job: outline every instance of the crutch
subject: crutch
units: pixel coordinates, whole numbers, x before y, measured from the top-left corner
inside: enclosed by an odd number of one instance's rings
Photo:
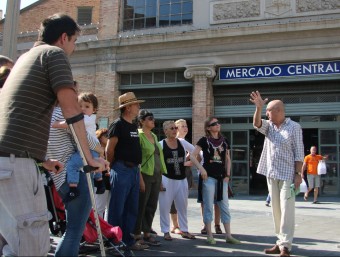
[[[84,155],[84,153],[81,147],[80,143],[73,127],[73,123],[77,122],[83,119],[83,115],[77,115],[77,116],[67,119],[66,120],[67,123],[71,131],[77,146],[79,152],[82,158],[84,167],[83,168],[84,171],[86,175],[88,186],[89,191],[93,208],[97,233],[98,235],[99,245],[100,243],[101,256],[106,256],[103,240],[101,228],[97,210],[96,203],[93,190],[91,177],[90,172],[95,169],[95,167],[89,166]]]

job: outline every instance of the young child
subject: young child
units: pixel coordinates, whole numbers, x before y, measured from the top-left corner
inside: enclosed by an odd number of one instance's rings
[[[78,100],[81,108],[84,115],[84,121],[86,130],[88,134],[96,138],[96,113],[98,109],[98,101],[96,96],[92,93],[86,92],[87,93],[82,93],[78,96]],[[68,193],[67,198],[63,201],[70,201],[74,199],[79,196],[79,192],[77,187],[79,180],[79,171],[83,166],[83,162],[79,152],[77,150],[70,158],[66,165],[67,181],[69,185],[70,189]],[[101,173],[94,173],[94,185],[97,189],[95,194],[103,194],[105,191],[105,186],[103,182],[102,175]],[[98,157],[104,155],[104,151],[102,148],[98,148],[98,150],[94,151],[91,150],[93,157]],[[96,139],[98,142],[99,143],[98,139]]]

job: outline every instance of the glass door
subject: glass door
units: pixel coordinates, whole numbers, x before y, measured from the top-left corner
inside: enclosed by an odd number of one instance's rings
[[[249,170],[248,166],[249,154],[249,147],[248,142],[249,134],[248,130],[244,130],[240,131],[232,131],[224,133],[224,134],[229,141],[231,146],[231,152],[230,150],[232,166],[231,171],[232,179],[231,183],[233,190],[235,194],[249,194]]]
[[[321,187],[320,194],[323,195],[325,194],[330,195],[338,195],[340,190],[339,189],[339,180],[340,144],[340,130],[336,129],[319,129],[319,136],[320,142],[319,153],[323,156],[328,156],[328,159],[326,161],[327,173],[321,177]]]

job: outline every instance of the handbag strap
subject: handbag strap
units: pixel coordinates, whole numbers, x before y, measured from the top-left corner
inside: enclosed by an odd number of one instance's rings
[[[151,155],[150,153],[150,155],[147,159],[141,166],[142,167],[148,162],[155,152],[155,149]],[[155,147],[157,147],[156,143],[156,139],[153,135],[155,141],[154,146]]]

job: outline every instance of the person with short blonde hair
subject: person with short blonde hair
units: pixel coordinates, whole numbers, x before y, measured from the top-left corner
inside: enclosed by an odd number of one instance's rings
[[[186,156],[186,152],[190,152],[179,139],[176,138],[178,128],[173,120],[169,121],[165,121],[163,124],[164,133],[166,137],[164,140],[160,141],[163,149],[164,158],[167,170],[167,174],[163,174],[162,179],[162,187],[166,189],[160,193],[159,198],[160,220],[161,230],[164,235],[164,240],[172,240],[170,233],[170,221],[169,214],[172,202],[174,201],[177,208],[179,224],[181,231],[181,237],[189,239],[196,239],[193,235],[188,232],[187,208],[188,204],[188,185],[185,172]]]

